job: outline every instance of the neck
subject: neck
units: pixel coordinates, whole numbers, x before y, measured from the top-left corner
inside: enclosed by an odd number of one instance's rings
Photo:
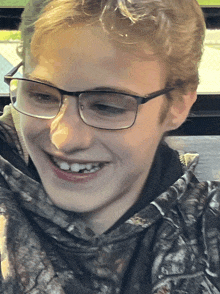
[[[84,220],[89,227],[93,230],[95,234],[100,235],[105,232],[115,224],[128,210],[128,209],[132,207],[138,199],[142,189],[145,182],[145,179],[142,184],[143,185],[140,185],[138,190],[134,191],[133,189],[130,191],[125,192],[123,195],[118,196],[117,200],[113,199],[111,203],[106,204],[105,208],[97,209],[96,211],[85,213],[83,215]]]

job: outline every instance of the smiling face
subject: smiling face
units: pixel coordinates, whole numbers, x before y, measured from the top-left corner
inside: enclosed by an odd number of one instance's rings
[[[97,129],[87,125],[80,119],[77,108],[77,102],[75,97],[67,97],[66,102],[57,117],[53,120],[45,120],[21,115],[21,127],[29,153],[37,169],[43,184],[51,200],[58,206],[64,209],[84,213],[86,219],[96,232],[102,232],[109,227],[135,203],[146,180],[157,148],[162,136],[170,127],[169,113],[163,123],[159,124],[160,114],[167,102],[166,96],[160,96],[140,106],[135,124],[128,129],[114,131]],[[37,63],[31,74],[31,78],[43,80],[67,91],[81,91],[104,87],[115,89],[120,89],[127,93],[131,93],[142,96],[165,87],[165,67],[149,48],[144,49],[150,57],[146,59],[142,59],[111,41],[99,27],[79,27],[69,29],[48,37],[44,41]],[[82,169],[86,172],[78,172]]]

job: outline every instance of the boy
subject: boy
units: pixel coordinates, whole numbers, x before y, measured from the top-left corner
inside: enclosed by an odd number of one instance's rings
[[[218,199],[219,183],[199,183],[192,174],[198,158],[196,156],[187,167],[182,166],[177,153],[168,147],[162,140],[166,132],[177,128],[184,122],[192,105],[195,101],[198,82],[198,66],[201,56],[204,31],[204,19],[196,1],[181,0],[139,1],[98,1],[54,0],[50,1],[31,1],[25,11],[21,25],[23,44],[20,52],[23,62],[4,78],[10,88],[11,106],[7,107],[2,118],[2,150],[1,169],[2,179],[1,190],[2,244],[2,293],[197,293],[219,293],[218,224]],[[22,64],[24,68],[24,78],[18,79],[13,76]],[[14,138],[16,144],[10,144],[10,138]]]

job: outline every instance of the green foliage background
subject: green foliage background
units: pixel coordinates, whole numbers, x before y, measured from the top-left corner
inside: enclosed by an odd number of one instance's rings
[[[0,7],[24,7],[28,2],[28,0],[0,0]],[[198,1],[200,5],[219,5],[220,7],[220,0],[196,0]]]
[[[0,31],[0,41],[14,41],[19,40],[21,39],[21,35],[19,31]]]

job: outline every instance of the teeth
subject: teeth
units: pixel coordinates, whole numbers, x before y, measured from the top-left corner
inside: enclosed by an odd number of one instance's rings
[[[74,172],[78,172],[80,168],[79,164],[75,163],[77,164],[72,164],[70,167],[71,171]]]
[[[75,163],[70,166],[72,172],[78,172],[83,169],[85,169],[86,166],[83,164],[82,164]]]
[[[60,163],[60,168],[64,170],[69,170],[69,164],[65,162],[61,162],[63,163]]]
[[[86,164],[86,169],[89,170],[92,168],[92,164]]]
[[[59,168],[66,171],[70,171],[75,173],[79,173],[80,171],[84,173],[91,173],[95,172],[101,168],[101,167],[100,163],[96,163],[92,164],[93,163],[81,164],[77,163],[71,164],[71,165],[66,162],[62,161],[59,161],[57,158],[53,157],[53,160]]]

